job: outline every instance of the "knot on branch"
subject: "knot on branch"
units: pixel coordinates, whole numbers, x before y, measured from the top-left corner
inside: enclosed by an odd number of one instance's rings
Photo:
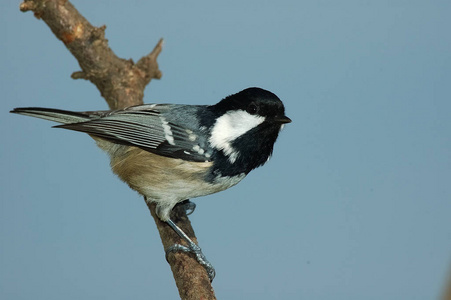
[[[34,10],[36,8],[36,4],[32,1],[25,1],[21,3],[19,9],[20,7],[20,11],[25,12],[32,10]]]
[[[59,36],[62,42],[66,45],[67,45],[71,43],[77,39],[81,39],[83,36],[84,31],[84,27],[83,24],[80,23],[70,28],[72,30],[68,31],[63,31]]]
[[[34,12],[34,16],[38,19],[41,19],[43,13],[42,9],[40,9],[39,10],[38,5],[35,1],[31,1],[31,0],[29,1],[25,1],[21,3],[19,7],[20,11],[25,12],[29,11],[33,11]]]
[[[87,74],[85,72],[81,71],[76,71],[71,74],[71,78],[76,80],[77,79],[83,79],[87,80],[89,79]]]
[[[91,34],[94,39],[104,39],[105,37],[105,35],[106,25],[102,25],[101,27],[97,27],[93,29]]]

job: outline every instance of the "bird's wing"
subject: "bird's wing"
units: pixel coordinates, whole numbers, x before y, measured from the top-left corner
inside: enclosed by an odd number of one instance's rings
[[[143,105],[127,108],[129,109],[106,112],[85,112],[93,118],[89,121],[59,125],[55,127],[79,131],[117,143],[136,146],[150,152],[169,157],[178,158],[191,161],[209,161],[209,153],[205,149],[205,139],[199,137],[199,132],[189,128],[180,121],[172,122],[166,118],[170,115],[166,114],[174,105],[156,104],[150,105]]]

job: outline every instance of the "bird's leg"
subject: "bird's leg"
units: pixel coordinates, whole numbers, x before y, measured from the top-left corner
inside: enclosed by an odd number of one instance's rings
[[[202,265],[206,270],[211,282],[215,276],[215,270],[211,263],[207,260],[200,247],[191,240],[172,220],[168,218],[167,222],[170,227],[189,245],[187,246],[182,245],[178,244],[175,244],[166,249],[166,260],[168,260],[168,254],[172,252],[179,252],[177,251],[193,253],[196,257],[196,259],[200,265]]]

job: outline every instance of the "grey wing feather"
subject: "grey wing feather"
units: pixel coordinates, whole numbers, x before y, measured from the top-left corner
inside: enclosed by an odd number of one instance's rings
[[[157,105],[152,105],[142,105],[133,107],[123,110],[97,113],[93,112],[84,112],[94,118],[88,121],[60,125],[55,127],[63,128],[83,132],[118,143],[136,146],[148,151],[161,155],[193,161],[208,161],[208,153],[202,148],[204,143],[193,130],[181,125],[173,123],[166,119],[170,117],[166,113],[173,105],[167,105],[163,104]]]

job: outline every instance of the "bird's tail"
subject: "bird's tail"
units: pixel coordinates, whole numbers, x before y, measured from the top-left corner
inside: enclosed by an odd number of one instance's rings
[[[65,124],[75,123],[87,121],[91,119],[89,114],[81,112],[75,112],[63,110],[46,108],[32,107],[28,107],[24,108],[16,108],[9,112],[13,113],[29,116],[40,118],[60,123]]]

